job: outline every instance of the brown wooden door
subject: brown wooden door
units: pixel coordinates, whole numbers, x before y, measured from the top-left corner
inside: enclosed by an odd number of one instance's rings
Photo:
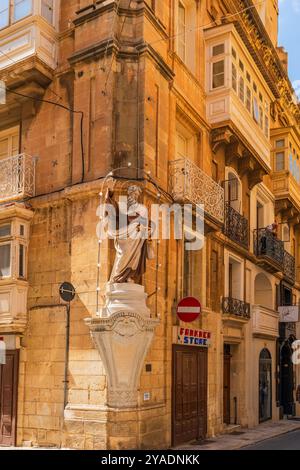
[[[226,424],[230,424],[230,366],[231,356],[230,352],[231,351],[226,348],[224,348],[224,355],[223,378],[223,422]]]
[[[207,430],[207,349],[195,347],[173,346],[173,410],[172,423],[173,445],[178,445],[182,443],[205,438]]]
[[[6,364],[0,366],[0,445],[5,445],[10,446],[15,445],[16,433],[16,421],[17,399],[18,366],[19,358],[18,350],[12,351],[6,351]]]

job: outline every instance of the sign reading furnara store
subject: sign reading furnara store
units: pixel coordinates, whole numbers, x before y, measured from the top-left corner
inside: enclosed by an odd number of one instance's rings
[[[192,328],[178,327],[174,327],[173,332],[173,342],[176,344],[190,346],[197,346],[206,347],[210,346],[211,340],[211,332],[203,330]]]

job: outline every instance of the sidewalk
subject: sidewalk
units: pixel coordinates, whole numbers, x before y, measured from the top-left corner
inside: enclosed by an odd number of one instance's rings
[[[207,439],[203,444],[188,444],[176,447],[175,449],[182,450],[237,450],[247,446],[255,444],[281,435],[292,431],[300,429],[300,421],[290,419],[288,420],[282,420],[273,422],[271,421],[267,422],[253,428],[240,428],[237,433],[225,434]]]

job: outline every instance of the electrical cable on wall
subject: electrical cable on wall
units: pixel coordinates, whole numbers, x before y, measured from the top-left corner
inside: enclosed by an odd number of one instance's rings
[[[10,88],[6,87],[7,92],[15,95],[33,100],[33,101],[42,102],[61,108],[70,112],[71,113],[76,114],[80,114],[81,117],[80,122],[80,141],[82,166],[82,170],[81,181],[82,183],[84,181],[85,171],[84,152],[83,141],[83,125],[84,113],[83,111],[75,110],[64,105],[60,103],[36,97],[33,97],[10,89]]]

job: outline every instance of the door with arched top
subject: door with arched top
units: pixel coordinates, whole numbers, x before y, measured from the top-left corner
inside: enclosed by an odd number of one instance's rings
[[[260,353],[259,362],[259,422],[263,422],[268,420],[272,418],[272,360],[271,355],[268,349],[264,348]]]

